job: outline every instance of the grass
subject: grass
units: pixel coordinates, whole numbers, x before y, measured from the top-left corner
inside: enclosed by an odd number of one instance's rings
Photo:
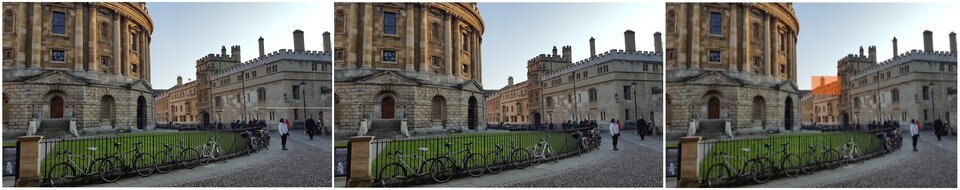
[[[384,144],[374,143],[374,147],[371,151],[381,150],[380,153],[371,165],[371,174],[373,178],[379,178],[380,171],[385,166],[392,163],[398,162],[397,157],[391,154],[395,151],[400,151],[405,155],[415,155],[420,156],[426,159],[433,158],[439,155],[444,155],[449,151],[454,151],[458,152],[466,149],[465,143],[470,142],[474,142],[470,147],[471,152],[485,155],[496,150],[495,144],[499,144],[504,147],[504,156],[511,150],[510,141],[514,140],[518,148],[522,147],[524,148],[535,145],[543,136],[548,135],[547,141],[555,152],[564,152],[571,149],[576,146],[571,135],[565,132],[523,131],[520,132],[477,133],[463,134],[456,134],[441,138],[417,139],[395,141]],[[405,158],[404,160],[408,166],[415,170],[420,170],[421,161],[413,158]],[[461,162],[466,155],[464,152],[450,157],[456,162]],[[421,147],[428,148],[428,151],[419,151]],[[448,142],[453,145],[449,148],[444,145]],[[427,163],[423,170],[428,170],[429,163]],[[492,159],[488,158],[487,163],[492,163]],[[408,175],[412,174],[409,170]]]
[[[805,155],[804,153],[809,151],[809,145],[815,145],[818,150],[818,155],[822,156],[823,146],[826,146],[841,151],[841,155],[844,154],[840,149],[852,138],[858,146],[862,155],[880,150],[879,140],[871,133],[845,132],[829,132],[825,133],[797,133],[772,135],[765,138],[733,140],[727,141],[720,141],[707,145],[708,147],[700,166],[700,172],[705,175],[710,166],[720,163],[722,158],[718,156],[714,156],[714,153],[725,152],[731,155],[728,161],[734,171],[741,169],[744,161],[743,159],[749,159],[767,155],[770,151],[779,152],[783,149],[783,143],[790,143],[787,147],[787,151],[798,156],[799,162],[803,162]],[[771,160],[779,167],[784,154],[776,154],[771,156]],[[769,151],[763,145],[767,143],[771,144]],[[749,148],[750,152],[742,152],[742,148]],[[787,167],[792,168],[798,167],[799,163]],[[732,159],[739,156],[740,160]]]
[[[18,143],[14,142],[5,142],[7,143],[3,143],[2,146],[5,147],[16,147],[16,144]]]
[[[113,144],[120,141],[119,151],[124,152],[130,151],[135,148],[134,143],[139,142],[143,143],[138,147],[141,152],[153,155],[157,154],[164,150],[165,144],[169,144],[175,146],[179,144],[179,140],[184,140],[184,146],[189,147],[197,147],[207,143],[208,139],[218,136],[217,141],[224,151],[228,153],[243,149],[243,140],[238,134],[231,132],[221,132],[192,131],[188,132],[167,132],[123,134],[105,137],[100,137],[85,139],[68,140],[60,142],[41,143],[41,146],[50,150],[41,163],[41,177],[45,178],[49,169],[55,165],[66,161],[63,156],[56,154],[68,149],[74,156],[89,156],[95,159],[116,154],[118,150]],[[83,159],[80,157],[73,157],[74,162],[83,169],[89,169],[90,160]],[[132,164],[135,155],[131,152],[120,157],[128,165]],[[97,147],[96,151],[88,150],[88,147]],[[175,154],[179,152],[179,148],[174,148]],[[136,167],[143,167],[148,165],[144,164]],[[235,144],[240,146],[233,147]],[[94,165],[95,168],[100,165]]]

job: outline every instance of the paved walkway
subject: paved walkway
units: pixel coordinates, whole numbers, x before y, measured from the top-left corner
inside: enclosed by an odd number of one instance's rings
[[[293,130],[288,141],[288,151],[282,151],[280,147],[280,139],[276,132],[271,134],[271,142],[270,149],[255,153],[250,156],[242,156],[222,162],[217,162],[204,166],[191,169],[179,169],[166,174],[155,174],[149,177],[134,177],[122,179],[114,183],[96,184],[89,187],[170,187],[174,186],[183,187],[330,187],[332,174],[330,169],[331,157],[331,145],[330,136],[315,136],[315,140],[311,141],[301,130]]]

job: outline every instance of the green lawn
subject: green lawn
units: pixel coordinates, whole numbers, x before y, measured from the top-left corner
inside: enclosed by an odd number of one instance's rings
[[[852,137],[859,147],[862,155],[872,152],[876,152],[880,148],[879,141],[873,133],[843,132],[829,132],[825,133],[801,133],[777,134],[762,138],[757,138],[721,141],[701,147],[707,149],[701,162],[700,169],[701,174],[706,174],[711,166],[722,162],[720,156],[714,156],[714,153],[725,152],[731,156],[728,162],[735,171],[741,169],[743,164],[743,159],[753,158],[768,154],[771,151],[778,152],[783,149],[782,143],[790,143],[787,147],[787,151],[798,156],[802,163],[804,159],[804,153],[809,151],[809,145],[815,145],[819,152],[823,152],[822,148],[824,145],[840,151],[841,147],[847,143]],[[776,154],[771,157],[771,158],[779,168],[781,159],[785,154]],[[769,151],[763,147],[765,143],[771,144]],[[742,148],[749,148],[750,152],[743,152]],[[792,166],[787,166],[792,168],[800,165],[798,163]],[[738,156],[741,160],[731,159]]]
[[[52,143],[41,143],[41,147],[49,149],[47,156],[41,161],[41,177],[45,177],[49,169],[55,165],[64,162],[64,157],[57,154],[66,150],[70,150],[74,156],[85,155],[94,158],[100,158],[110,155],[116,154],[118,150],[113,144],[117,141],[121,143],[119,151],[125,152],[133,150],[135,142],[142,142],[139,146],[139,151],[153,155],[162,151],[165,144],[177,145],[181,139],[184,140],[184,145],[188,147],[198,147],[208,142],[208,139],[218,135],[217,141],[226,153],[228,153],[243,149],[244,141],[237,133],[229,132],[188,131],[190,132],[167,132],[123,134],[112,136],[85,139],[69,140],[61,142]],[[83,169],[87,169],[90,161],[82,159],[79,156],[72,159]],[[126,165],[132,164],[135,155],[132,153],[121,156]],[[95,151],[88,150],[88,147],[97,147]],[[174,151],[178,153],[180,149],[174,148]]]
[[[504,151],[505,155],[511,150],[509,141],[514,140],[517,147],[527,147],[532,146],[539,142],[540,138],[549,135],[547,141],[555,152],[564,152],[573,148],[577,145],[569,133],[563,132],[522,131],[520,132],[478,133],[462,134],[456,134],[441,138],[415,139],[403,140],[395,141],[384,144],[374,143],[371,151],[382,150],[371,165],[371,174],[373,178],[378,178],[381,170],[384,166],[398,161],[396,157],[388,154],[397,150],[401,151],[404,155],[417,155],[426,158],[432,158],[450,151],[460,151],[466,149],[465,143],[470,142],[474,142],[470,147],[471,152],[486,155],[496,149],[495,145],[498,144],[505,147]],[[404,161],[413,169],[419,169],[420,165],[420,161],[412,158],[405,158]],[[463,154],[453,155],[454,161],[460,161],[467,155]],[[448,142],[454,144],[449,149],[444,146]],[[422,152],[418,149],[422,147],[428,148],[428,151]]]

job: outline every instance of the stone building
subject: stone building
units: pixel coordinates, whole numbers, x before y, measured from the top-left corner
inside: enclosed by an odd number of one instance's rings
[[[499,118],[492,119],[488,118],[489,122],[519,125],[555,123],[560,124],[567,120],[576,121],[584,119],[598,121],[601,125],[609,123],[609,119],[623,120],[624,123],[634,123],[639,115],[648,121],[662,122],[662,57],[659,32],[654,34],[656,51],[636,51],[634,32],[627,30],[625,34],[625,50],[612,50],[599,54],[595,54],[594,39],[590,38],[591,57],[577,62],[572,61],[572,46],[564,46],[562,55],[558,55],[556,47],[550,55],[544,54],[538,55],[527,62],[527,70],[528,80],[514,85],[512,77],[508,78],[508,85],[489,97],[487,113],[491,112]]]
[[[335,73],[336,93],[336,127],[339,136],[351,136],[357,134],[386,136],[445,130],[479,130],[485,128],[486,114],[481,104],[485,102],[484,91],[481,85],[481,44],[484,25],[476,3],[335,3],[336,39],[334,61],[337,69]]]
[[[815,76],[813,80],[813,87],[810,94],[801,97],[801,111],[799,112],[801,115],[801,123],[804,125],[816,125],[821,127],[832,126],[839,126],[841,123],[841,119],[839,107],[840,101],[841,84],[837,76]],[[810,105],[810,109],[806,111],[803,107],[806,105]]]
[[[130,130],[149,130],[154,128],[153,97],[150,82],[150,46],[153,23],[144,3],[53,3],[18,2],[3,4],[3,130],[6,137],[37,133],[42,135],[57,136],[69,132],[76,135],[101,131]]]
[[[240,63],[240,46],[231,46],[231,54],[226,54],[226,47],[221,47],[221,54],[210,54],[197,60],[198,80],[183,84],[178,76],[178,84],[170,89],[158,98],[157,104],[166,106],[157,110],[159,118],[163,121],[181,124],[215,124],[219,122],[228,125],[235,120],[264,119],[268,125],[273,126],[282,118],[298,124],[309,118],[324,122],[328,127],[332,122],[331,104],[332,100],[332,64],[329,43],[324,43],[324,51],[304,50],[303,31],[297,30],[293,32],[294,50],[282,49],[266,54],[263,48],[264,38],[259,38],[259,57]],[[324,42],[329,42],[329,33],[324,32]],[[163,118],[170,115],[171,119]],[[207,81],[206,85],[201,84]]]
[[[793,130],[799,128],[799,100],[796,82],[796,44],[799,26],[792,3],[666,3],[666,24],[667,46],[665,57],[667,70],[666,75],[667,131],[672,138],[688,135],[697,135],[709,138],[721,136],[733,136],[769,130]]]
[[[198,102],[196,98],[197,89],[196,87],[197,81],[190,81],[186,83],[183,83],[183,78],[178,76],[176,85],[158,95],[155,99],[155,103],[156,120],[158,124],[169,124],[192,125],[199,124],[200,122],[197,110],[198,106]]]
[[[956,119],[957,101],[956,97],[957,83],[957,66],[956,33],[949,33],[951,51],[934,51],[933,46],[933,35],[931,31],[923,31],[924,50],[912,50],[902,53],[897,51],[897,45],[896,38],[893,39],[894,56],[890,59],[880,62],[876,62],[876,52],[874,46],[869,47],[869,56],[864,56],[862,48],[859,55],[851,54],[838,60],[838,74],[843,82],[840,111],[843,118],[848,118],[845,123],[854,124],[858,123],[865,124],[871,121],[884,120],[896,120],[905,125],[912,119],[916,119],[926,123],[931,123],[938,118],[950,121],[952,126],[956,126]]]

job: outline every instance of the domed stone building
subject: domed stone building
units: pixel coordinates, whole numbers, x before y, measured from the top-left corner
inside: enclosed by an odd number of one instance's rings
[[[475,3],[336,3],[335,8],[335,52],[334,56],[336,93],[335,102],[335,124],[339,136],[372,135],[382,138],[435,131],[458,130],[475,130],[484,128],[486,119],[482,105],[485,100],[481,79],[480,46],[484,29],[484,24]]]
[[[666,53],[666,128],[668,135],[674,137],[692,135],[709,137],[733,136],[772,130],[793,130],[799,128],[799,103],[796,72],[796,42],[800,26],[791,3],[666,3],[666,31],[667,38]]]
[[[106,131],[123,130],[151,130],[154,126],[153,100],[150,82],[150,44],[153,24],[144,3],[46,3],[21,2],[3,4],[3,128],[5,136],[16,136],[35,133],[49,136],[57,136],[71,133],[75,135],[102,130]]]

